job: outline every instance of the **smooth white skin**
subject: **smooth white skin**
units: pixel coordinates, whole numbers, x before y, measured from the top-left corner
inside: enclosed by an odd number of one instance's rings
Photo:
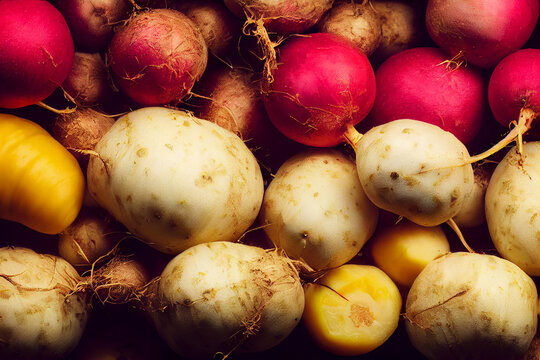
[[[523,158],[516,151],[516,147],[512,148],[497,166],[488,185],[485,201],[486,220],[491,238],[500,255],[518,265],[531,276],[540,276],[540,243],[539,239],[540,229],[540,142],[528,142],[523,145]]]
[[[158,295],[164,306],[164,311],[154,310],[151,314],[159,334],[176,353],[187,358],[211,358],[217,352],[227,353],[233,349],[243,352],[255,352],[264,351],[278,344],[296,327],[302,316],[304,305],[304,294],[297,272],[290,266],[289,261],[274,252],[269,252],[261,248],[237,243],[225,242],[213,242],[195,246],[176,256],[164,269],[159,282]],[[251,324],[252,335],[247,336],[247,331]]]
[[[353,258],[374,232],[378,219],[379,210],[367,198],[358,179],[355,163],[337,150],[327,149],[313,149],[298,154],[287,160],[279,169],[266,190],[259,220],[268,236],[277,247],[283,249],[289,257],[303,260],[311,267],[318,270],[340,266]]]
[[[466,360],[483,359],[501,360],[518,359],[524,354],[533,338],[537,327],[537,290],[532,279],[516,265],[504,259],[491,255],[461,252],[445,255],[429,263],[415,280],[408,294],[406,304],[406,328],[410,339],[414,346],[428,358],[440,360],[451,359],[462,359]]]
[[[195,118],[186,112],[157,107],[138,109],[120,118],[102,138],[95,149],[99,156],[91,156],[87,174],[89,192],[95,200],[135,235],[153,247],[165,253],[176,254],[193,245],[209,241],[233,241],[239,238],[255,220],[262,202],[264,187],[260,168],[253,154],[238,136],[208,121]]]
[[[29,249],[4,247],[0,249],[0,344],[0,359],[64,359],[78,344],[85,328],[88,316],[88,308],[82,294],[73,292],[81,279],[76,270],[62,258],[50,255],[41,255]]]
[[[420,225],[427,226],[435,226],[446,222],[459,212],[464,201],[471,192],[474,181],[472,165],[467,163],[470,157],[466,147],[452,134],[443,130],[437,126],[416,120],[403,119],[394,121],[372,128],[361,137],[356,148],[356,163],[360,181],[368,198],[378,207],[402,216]]]

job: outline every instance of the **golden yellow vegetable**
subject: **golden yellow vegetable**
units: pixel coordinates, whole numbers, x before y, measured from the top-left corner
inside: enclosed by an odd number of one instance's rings
[[[398,288],[384,272],[376,267],[368,265],[346,264],[329,271],[315,283],[310,283],[305,286],[305,307],[303,317],[304,323],[310,334],[321,348],[331,353],[342,356],[354,356],[368,353],[383,344],[392,334],[398,325],[402,301]]]
[[[36,231],[48,234],[55,234],[60,232],[73,222],[81,209],[85,186],[85,179],[79,164],[73,156],[43,128],[32,121],[8,114],[0,114],[0,218],[21,223]]]

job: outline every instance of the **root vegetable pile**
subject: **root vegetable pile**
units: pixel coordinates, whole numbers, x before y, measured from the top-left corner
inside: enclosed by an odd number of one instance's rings
[[[540,134],[537,124],[540,107],[540,0],[0,0],[0,359],[169,359],[173,360],[332,359],[523,360],[537,357],[539,340],[540,215]]]

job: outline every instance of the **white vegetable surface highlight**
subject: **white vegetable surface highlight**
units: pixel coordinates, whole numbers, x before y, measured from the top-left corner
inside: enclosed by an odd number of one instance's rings
[[[263,183],[261,171],[254,156],[238,136],[208,121],[198,119],[186,112],[158,107],[141,108],[122,116],[102,138],[95,149],[99,156],[92,156],[89,163],[87,179],[90,193],[98,202],[135,235],[153,247],[165,253],[176,254],[196,244],[211,241],[233,241],[239,238],[255,220],[262,202],[263,192]]]
[[[84,295],[75,291],[81,279],[76,270],[66,261],[60,257],[39,254],[30,249],[18,247],[5,247],[0,249],[0,359],[20,360],[49,359],[59,359],[66,358],[79,342],[85,328],[88,316],[88,308]]]
[[[406,302],[406,330],[413,345],[429,359],[444,360],[478,360],[482,359],[499,360],[519,359],[525,353],[535,334],[537,326],[537,290],[532,279],[516,265],[511,262],[496,256],[483,254],[459,252],[445,255],[434,260],[425,267],[415,280],[408,294]]]
[[[159,308],[151,313],[158,332],[172,349],[184,358],[201,358],[210,359],[217,353],[227,354],[232,351],[247,352],[265,351],[283,341],[300,321],[304,307],[304,295],[301,283],[295,268],[291,266],[290,261],[274,251],[268,251],[261,248],[232,242],[213,242],[195,246],[176,256],[166,267],[162,273],[158,285]]]
[[[463,203],[472,190],[474,179],[472,166],[468,163],[470,158],[467,148],[454,135],[434,125],[420,121],[408,119],[394,121],[372,128],[363,135],[356,146],[356,161],[359,178],[367,196],[374,204],[383,209],[405,217],[421,226],[436,226],[448,221],[459,212]]]
[[[519,154],[516,147],[512,148],[497,166],[488,185],[485,200],[486,220],[491,238],[500,255],[518,265],[531,276],[540,276],[540,243],[539,239],[540,223],[540,142],[535,141],[523,144],[523,154]]]
[[[279,169],[266,190],[261,210],[260,219],[265,231],[276,246],[284,250],[289,257],[302,260],[315,269],[325,269],[340,266],[352,259],[360,250],[373,233],[377,224],[379,210],[366,196],[358,179],[355,163],[339,151],[330,149],[311,149],[298,154],[287,160]]]

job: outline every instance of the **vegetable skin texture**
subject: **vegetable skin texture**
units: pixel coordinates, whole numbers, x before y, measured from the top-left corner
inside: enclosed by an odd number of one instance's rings
[[[296,33],[303,33],[316,24],[326,11],[330,9],[334,0],[275,0],[271,1],[263,0],[224,0],[225,4],[232,13],[243,19],[247,17],[255,19],[262,19],[265,27],[270,32],[275,32],[281,35],[286,35]]]
[[[537,0],[428,0],[425,17],[428,34],[438,46],[452,57],[462,52],[466,61],[479,67],[492,68],[505,56],[521,48],[531,36],[539,17],[539,4]]]
[[[523,157],[517,152],[517,148],[513,147],[499,163],[495,169],[487,188],[485,200],[486,221],[492,241],[501,256],[513,262],[531,276],[540,276],[540,247],[537,236],[540,228],[540,220],[538,216],[538,204],[540,200],[540,193],[538,189],[540,182],[540,141],[532,141],[523,144]]]
[[[0,355],[1,359],[26,360],[40,359],[51,360],[67,358],[68,354],[74,349],[80,340],[86,325],[89,309],[84,295],[75,291],[77,285],[82,279],[74,268],[66,261],[60,257],[36,253],[32,250],[20,247],[0,247],[0,291],[2,295],[0,302],[0,337],[2,344]]]
[[[66,21],[57,9],[46,0],[1,0],[0,5],[0,46],[1,50],[0,56],[0,108],[20,108],[40,102],[49,96],[63,82],[70,72],[74,56],[74,47],[72,38]]]
[[[391,336],[398,326],[402,301],[400,293],[397,287],[385,273],[377,267],[368,265],[348,264],[330,270],[316,282],[305,284],[305,291],[306,303],[303,317],[307,330],[321,348],[333,354],[341,356],[355,356],[365,354],[375,349],[381,345]]]
[[[403,220],[397,224],[380,229],[373,237],[371,243],[371,253],[376,265],[387,274],[393,281],[402,286],[410,287],[418,275],[429,262],[441,255],[450,252],[450,246],[445,234],[440,226],[428,227],[421,226],[407,220]]]
[[[0,187],[0,217],[4,219],[19,222],[36,231],[48,234],[56,234],[62,231],[72,223],[77,216],[81,208],[85,189],[85,179],[77,160],[57,141],[44,129],[32,121],[8,114],[0,114]]]
[[[535,334],[537,326],[537,290],[533,280],[517,266],[511,262],[496,256],[483,254],[458,252],[447,254],[429,263],[415,280],[407,296],[405,322],[408,335],[413,345],[429,359],[438,360],[468,360],[489,359],[498,360],[519,359],[525,353]]]
[[[356,256],[374,232],[378,221],[378,209],[366,196],[359,181],[354,161],[334,149],[311,149],[300,153],[288,159],[279,169],[266,189],[259,220],[268,236],[277,248],[283,249],[289,257],[303,261],[316,270],[333,268],[344,264]]]
[[[182,13],[171,9],[152,9],[138,14],[116,32],[108,48],[108,60],[115,84],[129,97],[134,101],[144,106],[153,106],[179,103],[189,92],[205,71],[208,59],[208,48],[201,33],[192,20]]]
[[[496,120],[503,126],[509,126],[512,121],[517,121],[521,110],[525,108],[533,111],[536,115],[540,113],[540,49],[521,49],[502,59],[493,70],[490,77],[488,91],[489,105]]]
[[[263,101],[271,121],[284,135],[298,142],[309,146],[322,147],[333,146],[344,142],[344,133],[351,127],[363,120],[371,109],[375,100],[376,88],[375,75],[367,56],[361,52],[359,48],[346,39],[334,34],[324,33],[312,33],[305,36],[290,38],[279,47],[278,66],[272,73],[274,81],[263,84]]]
[[[184,111],[155,107],[138,109],[120,117],[98,143],[95,150],[99,155],[90,158],[87,174],[88,187],[92,197],[132,233],[151,246],[165,253],[176,254],[196,244],[211,241],[233,241],[238,239],[253,223],[259,211],[263,195],[263,182],[260,168],[253,154],[237,135],[206,120],[199,119]]]
[[[466,144],[474,140],[481,128],[483,120],[489,115],[487,92],[488,85],[480,71],[472,66],[462,66],[457,68],[451,64],[444,62],[449,60],[445,54],[437,48],[431,47],[422,47],[405,50],[388,58],[376,71],[377,93],[374,104],[369,116],[375,126],[397,119],[415,119],[436,125],[452,133],[461,141]]]
[[[465,200],[471,193],[474,182],[473,168],[469,162],[470,156],[466,147],[455,136],[435,125],[413,119],[399,119],[372,128],[361,137],[356,146],[356,163],[360,181],[368,198],[378,207],[402,216],[420,225],[427,226],[435,226],[446,222],[459,212]]]
[[[172,349],[184,358],[210,358],[218,352],[226,354],[233,350],[239,352],[262,352],[275,346],[287,337],[300,321],[304,307],[304,295],[301,283],[296,270],[288,260],[275,251],[268,251],[258,247],[229,242],[212,242],[197,245],[183,252],[170,261],[160,276],[157,293],[159,301],[163,307],[150,313],[158,332]]]

